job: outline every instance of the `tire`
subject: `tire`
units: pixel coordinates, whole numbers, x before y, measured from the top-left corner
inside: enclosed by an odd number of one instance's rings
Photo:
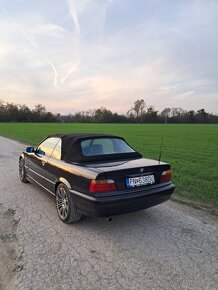
[[[28,183],[27,177],[26,174],[25,163],[24,158],[21,158],[19,161],[19,174],[20,180],[24,183]]]
[[[72,194],[70,193],[68,189],[64,184],[60,183],[57,188],[56,191],[56,206],[59,217],[63,222],[68,223],[74,223],[79,221],[82,217],[82,215],[78,212],[74,202]]]

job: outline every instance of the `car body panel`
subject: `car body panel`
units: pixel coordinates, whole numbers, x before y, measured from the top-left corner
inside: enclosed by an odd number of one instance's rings
[[[45,177],[45,165],[48,159],[48,157],[44,156],[40,156],[34,153],[29,153],[28,156],[28,158],[26,162],[27,170],[27,174],[37,182],[41,184],[42,186],[46,186]]]
[[[78,192],[71,190],[70,191],[74,196],[79,212],[85,215],[101,217],[106,216],[106,217],[140,210],[148,208],[159,204],[168,200],[171,196],[173,192],[175,187],[172,183],[169,183],[164,185],[156,187],[150,188],[146,191],[145,189],[138,189],[131,192],[112,195],[96,197],[87,196]]]

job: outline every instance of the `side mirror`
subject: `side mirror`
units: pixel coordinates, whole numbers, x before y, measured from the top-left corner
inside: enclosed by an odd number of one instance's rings
[[[27,153],[34,153],[35,151],[34,147],[27,147],[26,150]]]
[[[44,156],[45,154],[46,153],[42,150],[40,149],[36,151],[36,154],[40,156]]]

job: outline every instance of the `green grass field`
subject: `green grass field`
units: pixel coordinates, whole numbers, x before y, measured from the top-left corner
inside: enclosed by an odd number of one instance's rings
[[[186,199],[195,201],[218,209],[218,125],[161,124],[60,124],[38,123],[0,123],[0,135],[12,138],[27,143],[36,145],[40,140],[50,134],[64,132],[97,132],[114,134],[119,136],[123,136],[128,142],[132,146],[146,157],[156,159],[158,159],[162,135],[164,137],[162,157],[162,161],[168,162],[172,165],[173,181],[176,186],[176,195]]]

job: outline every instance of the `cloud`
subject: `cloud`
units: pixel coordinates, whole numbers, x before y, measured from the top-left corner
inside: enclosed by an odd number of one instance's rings
[[[72,0],[68,0],[69,11],[72,18],[75,26],[75,30],[76,34],[80,34],[80,30],[81,30],[78,18],[78,10],[77,12],[78,3],[80,2]],[[79,3],[83,2],[81,3],[85,2],[84,1],[83,0]]]
[[[62,38],[67,37],[68,32],[67,31],[67,30],[60,26],[53,23],[45,23],[37,25],[33,30],[32,28],[32,33],[35,34],[43,35],[50,38],[51,37],[58,38]]]
[[[40,50],[39,46],[38,45],[31,35],[26,32],[9,14],[4,8],[0,7],[0,8],[3,12],[5,16],[9,19],[10,22],[14,23],[18,31],[19,32],[28,40],[30,44],[34,46],[35,49]],[[55,87],[57,84],[58,74],[54,64],[53,63],[47,56],[42,55],[42,56],[45,60],[50,66],[52,69],[54,73],[54,78],[53,83]]]
[[[104,30],[104,26],[106,18],[106,13],[109,6],[112,5],[113,1],[111,0],[91,0],[93,1],[85,0],[68,0],[69,13],[72,19],[74,24],[75,32],[78,35],[82,34],[80,33],[86,34],[91,31],[92,31],[92,33],[102,34]]]
[[[60,81],[62,83],[64,83],[70,76],[74,71],[76,71],[80,63],[79,61],[73,64],[69,63],[70,64],[65,64],[65,67],[68,66],[68,69],[66,70],[67,72]]]

